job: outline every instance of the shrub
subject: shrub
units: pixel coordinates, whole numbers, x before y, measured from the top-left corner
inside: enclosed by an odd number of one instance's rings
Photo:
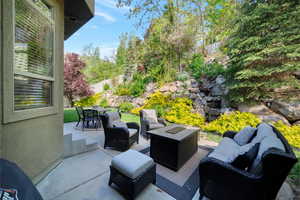
[[[129,96],[131,93],[128,87],[128,85],[124,84],[123,85],[119,85],[116,89],[114,93],[115,95],[122,96]]]
[[[189,75],[185,72],[181,72],[183,73],[177,73],[176,76],[176,80],[179,81],[183,81],[181,82],[188,80],[189,79]]]
[[[134,106],[129,102],[124,102],[119,105],[119,110],[122,112],[128,112],[134,108]]]
[[[299,125],[289,126],[285,124],[281,121],[277,121],[279,122],[273,123],[274,127],[275,127],[281,132],[291,145],[295,147],[300,148],[300,127]]]
[[[233,32],[226,41],[225,47],[229,57],[228,74],[228,80],[231,100],[236,102],[259,101],[272,98],[278,98],[279,95],[275,88],[281,88],[286,90],[282,92],[285,98],[288,96],[295,97],[298,92],[291,92],[300,88],[300,83],[293,75],[293,71],[299,69],[299,58],[300,32],[294,30],[300,30],[300,23],[293,23],[300,20],[300,1],[287,0],[269,1],[244,1],[240,10],[241,12],[238,18],[236,18],[236,24]]]
[[[200,69],[200,76],[206,76],[210,78],[214,78],[218,76],[219,75],[224,75],[225,73],[225,69],[223,65],[215,62],[214,62],[210,64],[207,64],[203,65]]]
[[[297,186],[299,186],[300,184],[300,153],[299,151],[295,151],[296,156],[298,160],[298,161],[292,169],[289,175],[290,180],[291,178],[292,183],[293,183]]]
[[[78,101],[76,101],[74,105],[76,106],[87,107],[97,105],[98,102],[100,101],[101,95],[100,93],[95,93],[97,94],[84,98],[83,98]]]
[[[103,90],[106,91],[110,89],[110,85],[106,83],[105,85],[104,83]]]
[[[224,114],[219,117],[219,118],[203,126],[203,130],[205,131],[212,132],[216,132],[222,134],[227,131],[237,131],[237,132],[243,129],[244,127],[249,126],[255,127],[256,126],[260,123],[261,123],[261,119],[259,118],[255,115],[251,113],[243,112],[236,111],[229,114]]]
[[[99,104],[100,107],[106,108],[110,106],[108,100],[104,98],[104,99],[101,100]]]
[[[157,93],[153,93],[143,106],[138,108],[133,109],[131,112],[135,114],[139,114],[139,111],[143,109],[155,109],[158,114],[158,116],[161,116],[171,122],[183,124],[196,126],[200,127],[204,125],[205,119],[204,117],[199,114],[195,113],[192,112],[192,102],[190,99],[186,98],[178,98],[172,99],[170,95],[164,95],[159,92],[155,92]]]
[[[189,69],[191,72],[193,77],[197,79],[200,78],[200,74],[201,68],[204,64],[204,59],[202,55],[200,54],[195,54],[192,59],[190,66],[189,64]]]
[[[190,99],[186,98],[177,98],[170,102],[170,107],[166,112],[164,116],[168,121],[175,123],[177,123],[194,126],[201,127],[203,126],[205,122],[205,118],[201,115],[197,113],[193,113],[191,112],[192,108],[192,102]]]
[[[222,75],[225,74],[225,69],[223,65],[216,62],[210,63],[211,64],[206,64],[204,63],[204,59],[202,55],[196,54],[193,58],[191,63],[189,66],[189,68],[191,72],[193,77],[197,79],[201,77],[201,76],[205,76],[210,78],[214,78],[218,76],[218,75]]]

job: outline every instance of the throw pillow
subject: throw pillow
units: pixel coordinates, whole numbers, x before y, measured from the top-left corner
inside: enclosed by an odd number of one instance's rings
[[[261,160],[264,153],[270,149],[275,148],[284,152],[286,151],[284,146],[279,138],[271,136],[267,136],[269,137],[266,137],[261,141],[259,150],[257,155],[254,161],[251,166],[248,170],[251,173],[257,174],[261,174],[263,169]]]
[[[156,111],[154,110],[149,109],[146,109],[142,110],[144,118],[149,121],[150,124],[153,124],[158,123],[157,114],[156,116]]]
[[[275,137],[277,137],[273,130],[273,128],[269,125],[265,123],[261,123],[257,128],[257,134],[253,139],[251,142],[257,143],[262,141],[265,138],[270,136]]]
[[[125,122],[119,121],[114,121],[113,123],[113,127],[126,128],[128,128],[127,124]]]
[[[246,127],[239,132],[234,136],[234,140],[241,146],[242,146],[248,143],[254,134],[257,129],[250,126],[248,126]]]
[[[259,150],[259,143],[257,143],[253,145],[252,144],[247,146],[252,147],[245,152],[245,151],[242,146],[241,150],[240,148],[242,154],[237,157],[231,164],[236,167],[243,170],[251,166],[256,157]],[[244,148],[246,146],[245,144]]]
[[[233,140],[230,138],[225,137],[216,148],[213,152],[208,155],[208,157],[211,157],[220,160],[224,162],[229,163],[233,162],[239,154],[240,150],[240,146]]]

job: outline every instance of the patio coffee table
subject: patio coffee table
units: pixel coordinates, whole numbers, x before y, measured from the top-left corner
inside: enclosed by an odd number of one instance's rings
[[[150,144],[150,155],[154,160],[156,162],[164,166],[173,170],[177,171],[197,152],[198,148],[198,143],[197,145],[198,137],[198,133],[199,129],[194,127],[189,127],[181,125],[175,124],[162,128],[148,131],[151,139]]]

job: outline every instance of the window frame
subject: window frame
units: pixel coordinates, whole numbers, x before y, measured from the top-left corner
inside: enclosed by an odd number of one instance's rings
[[[14,49],[15,41],[15,0],[5,1],[3,3],[3,21],[3,49],[6,49],[3,52],[3,123],[9,123],[33,118],[56,114],[58,113],[58,88],[57,73],[58,59],[56,50],[59,45],[59,41],[57,41],[58,32],[58,28],[57,7],[53,0],[44,0],[51,7],[53,16],[54,27],[53,46],[53,76],[51,77],[35,74],[28,72],[22,72],[15,70],[15,47]],[[51,98],[52,106],[39,108],[34,108],[22,110],[15,110],[14,105],[14,75],[23,75],[27,77],[50,81],[52,82],[51,94]],[[23,0],[26,1],[31,1],[29,0]]]

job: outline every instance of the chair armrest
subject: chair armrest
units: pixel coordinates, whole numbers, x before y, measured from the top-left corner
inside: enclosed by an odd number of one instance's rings
[[[166,120],[162,118],[158,118],[158,122],[164,125],[165,126],[167,126],[167,124]]]
[[[127,123],[126,123],[128,127],[128,128],[135,129],[139,130],[140,128],[139,124],[135,122],[129,122]]]
[[[230,196],[232,200],[246,199],[248,200],[248,195],[250,199],[260,199],[264,191],[262,185],[263,185],[262,176],[255,175],[243,170],[233,167],[232,165],[211,157],[206,157],[202,159],[199,165],[200,187],[200,193],[207,192],[211,194],[211,199],[220,199],[220,196]],[[216,192],[212,194],[212,191]]]
[[[107,136],[110,137],[116,137],[120,139],[128,139],[129,137],[129,133],[128,129],[121,127],[110,127],[112,128],[107,128],[108,133]]]
[[[234,137],[237,133],[238,132],[232,131],[226,131],[223,135],[223,137],[227,137],[233,139]]]

